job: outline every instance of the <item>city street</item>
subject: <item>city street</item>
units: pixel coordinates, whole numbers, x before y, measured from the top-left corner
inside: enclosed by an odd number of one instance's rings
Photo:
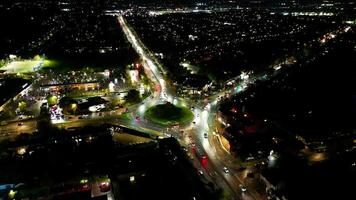
[[[257,81],[267,81],[281,72],[281,66],[288,66],[297,62],[293,56],[285,58],[269,68],[275,69],[273,73],[255,74],[242,73],[241,75],[227,81],[236,85],[235,87],[225,89],[207,98],[209,102],[191,102],[184,100],[178,98],[166,83],[167,78],[162,70],[162,67],[147,49],[126,22],[123,16],[119,16],[118,20],[128,40],[136,51],[144,61],[144,67],[154,75],[150,77],[152,82],[160,84],[161,91],[155,91],[152,98],[148,98],[138,109],[137,113],[143,116],[144,111],[151,106],[167,101],[170,102],[174,99],[195,108],[193,112],[195,117],[192,124],[180,128],[185,132],[185,137],[191,136],[192,141],[186,138],[181,138],[181,136],[177,136],[185,146],[192,145],[188,141],[193,142],[195,146],[200,151],[204,151],[208,159],[208,163],[205,170],[212,180],[218,185],[228,191],[232,199],[267,199],[264,195],[259,193],[253,188],[246,186],[244,180],[250,169],[236,171],[241,168],[234,159],[230,153],[225,150],[215,133],[215,126],[216,114],[218,110],[221,97],[236,95],[246,90],[248,86],[253,84]],[[245,185],[246,191],[242,191],[241,185]],[[226,167],[230,172],[229,173],[223,172]],[[201,167],[197,166],[198,170]],[[206,138],[205,134],[209,137]],[[325,41],[320,42],[324,43]]]
[[[224,88],[219,90],[214,94],[200,101],[195,101],[188,99],[184,99],[178,96],[173,88],[169,83],[173,82],[167,76],[164,67],[140,39],[133,28],[128,24],[123,15],[118,15],[117,20],[127,40],[132,46],[139,56],[146,76],[152,84],[150,95],[140,102],[126,107],[118,106],[113,110],[102,112],[98,109],[89,114],[75,115],[64,114],[56,107],[53,112],[57,112],[54,119],[51,120],[52,124],[57,127],[68,130],[75,129],[86,126],[96,126],[102,124],[110,124],[124,127],[141,132],[146,133],[148,138],[152,139],[173,137],[177,138],[182,145],[187,150],[187,154],[191,156],[192,162],[197,169],[204,182],[212,182],[219,188],[223,189],[225,199],[262,200],[267,199],[265,192],[258,191],[252,182],[259,181],[260,176],[256,171],[253,178],[248,178],[247,174],[253,171],[252,167],[242,167],[241,164],[224,146],[221,141],[220,135],[216,132],[218,125],[217,117],[221,101],[226,98],[242,93],[250,86],[258,82],[269,80],[283,71],[282,68],[290,66],[296,63],[297,59],[293,56],[288,55],[288,57],[280,60],[269,67],[272,71],[260,72],[257,75],[252,72],[242,72],[242,74],[226,81]],[[182,125],[178,125],[170,127],[156,124],[145,118],[146,111],[153,106],[168,103],[175,105],[186,107],[192,111],[194,115],[192,122]],[[14,139],[22,133],[33,133],[37,131],[37,118],[23,119],[19,120],[5,121],[0,125],[0,140],[10,139]],[[348,30],[344,30],[332,31],[324,35],[317,45],[322,45]],[[42,104],[46,102],[45,97],[40,100],[38,99],[32,106],[33,113],[39,114]],[[107,93],[103,99],[108,100]],[[305,46],[312,45],[305,42]],[[126,113],[129,117],[123,118]],[[31,84],[31,89],[36,90]]]
[[[240,186],[241,182],[238,174],[233,172],[229,173],[223,172],[223,168],[229,165],[229,157],[225,154],[218,154],[217,152],[223,152],[221,145],[215,142],[211,143],[212,139],[207,140],[203,135],[208,132],[211,138],[212,132],[208,124],[214,124],[214,117],[209,116],[215,116],[216,109],[211,107],[204,109],[199,107],[205,107],[198,103],[193,104],[195,105],[189,104],[195,107],[194,112],[195,117],[194,122],[196,122],[182,128],[183,131],[187,132],[193,136],[196,147],[206,152],[208,160],[208,164],[205,169],[205,170],[210,177],[217,185],[225,190],[229,193],[231,199],[258,199],[252,188],[245,192],[241,192]],[[145,53],[145,48],[137,37],[133,30],[131,30],[124,20],[123,16],[119,16],[118,20],[128,40],[136,51],[144,60],[144,67],[151,71],[153,75],[149,77],[151,81],[160,85],[161,90],[154,93],[156,95],[152,98],[148,98],[138,109],[138,113],[143,114],[146,108],[165,101],[172,102],[173,99],[177,99],[167,85],[164,77],[164,73],[160,72],[160,68],[156,66],[152,60],[156,60],[149,57],[150,53]],[[216,105],[217,99],[213,98],[211,102]],[[183,138],[183,143],[187,140]],[[189,147],[189,144],[185,145]]]

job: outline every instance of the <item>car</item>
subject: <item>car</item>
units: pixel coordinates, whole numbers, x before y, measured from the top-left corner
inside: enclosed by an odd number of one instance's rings
[[[245,170],[247,168],[242,166],[238,169],[241,171]]]
[[[247,177],[254,178],[254,173],[252,172],[248,172],[247,175]]]
[[[229,169],[227,167],[223,167],[223,171],[226,173],[229,173]]]
[[[104,183],[100,183],[99,186],[100,192],[106,192],[110,191],[110,184],[107,182],[102,182]]]
[[[239,186],[241,190],[241,192],[246,192],[247,190],[245,186],[241,184]]]
[[[246,161],[252,160],[256,159],[252,156],[250,156],[246,158]]]
[[[202,170],[199,170],[198,173],[199,175],[203,175],[204,174]]]
[[[208,138],[208,133],[204,133],[204,138],[208,139],[206,138]]]
[[[21,126],[24,124],[21,122],[20,122],[16,125]]]
[[[79,191],[85,191],[90,190],[90,186],[87,184],[83,184],[85,185],[81,185],[79,189]]]

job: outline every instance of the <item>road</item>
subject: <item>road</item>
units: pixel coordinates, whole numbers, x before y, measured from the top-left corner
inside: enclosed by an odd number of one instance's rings
[[[119,16],[118,19],[120,25],[127,39],[139,55],[144,61],[143,65],[148,76],[152,82],[159,85],[161,90],[155,91],[152,96],[146,99],[138,108],[137,114],[142,116],[146,108],[159,103],[176,100],[176,103],[180,103],[189,104],[195,107],[194,112],[194,123],[183,127],[179,130],[187,132],[186,137],[191,137],[194,141],[196,147],[205,151],[209,161],[204,170],[205,171],[204,176],[209,175],[208,180],[214,180],[215,184],[224,189],[229,195],[228,199],[258,199],[252,189],[252,188],[245,192],[241,192],[239,185],[243,184],[234,171],[227,173],[223,172],[223,168],[227,165],[228,160],[225,154],[221,155],[216,152],[222,151],[221,146],[214,143],[210,143],[208,139],[204,138],[204,133],[212,133],[208,124],[212,124],[208,119],[213,120],[213,117],[208,116],[214,116],[217,109],[210,106],[205,106],[202,102],[195,103],[180,99],[177,97],[167,84],[167,79],[164,75],[164,73],[161,69],[160,65],[139,39],[132,29],[127,24],[123,16]],[[212,104],[216,106],[218,97],[224,94],[222,91],[222,94],[214,95],[217,97],[210,98]],[[177,136],[180,141],[187,146],[191,145],[184,141],[189,141],[188,139]],[[161,129],[162,131],[166,132],[165,130]]]
[[[189,146],[191,142],[195,143],[196,148],[203,149],[209,160],[205,170],[207,174],[213,175],[209,178],[222,188],[226,189],[231,195],[232,199],[266,199],[266,197],[256,192],[255,188],[247,187],[247,192],[241,192],[240,185],[244,185],[246,176],[249,169],[238,171],[240,167],[236,162],[231,162],[234,158],[223,148],[218,139],[214,134],[215,124],[215,117],[218,110],[219,104],[221,97],[234,95],[243,92],[251,85],[258,81],[265,81],[270,79],[280,73],[282,66],[293,65],[296,61],[293,56],[289,57],[270,67],[275,70],[273,72],[258,74],[248,73],[244,73],[226,82],[235,86],[226,88],[214,95],[207,98],[209,102],[192,102],[188,100],[180,99],[177,97],[167,84],[167,78],[161,66],[153,55],[143,44],[135,33],[126,22],[122,15],[117,18],[126,37],[136,51],[144,61],[144,68],[153,74],[150,78],[152,82],[159,84],[161,90],[154,93],[151,99],[146,100],[138,109],[137,113],[142,115],[147,107],[167,101],[172,102],[175,100],[184,104],[194,107],[194,123],[188,126],[180,127],[180,131],[186,132],[185,137],[190,137],[193,141],[186,138],[177,137],[185,146]],[[222,172],[224,167],[230,168],[231,173]],[[208,138],[204,138],[204,133],[208,134]],[[215,178],[216,174],[220,178]]]
[[[29,120],[17,121],[11,122],[5,125],[0,126],[0,140],[7,139],[14,139],[14,138],[22,133],[31,133],[35,132],[37,128],[37,124],[36,120],[30,119]]]
[[[203,170],[205,179],[212,181],[219,187],[225,190],[228,195],[225,199],[267,199],[261,195],[252,187],[246,186],[247,192],[242,192],[239,186],[245,183],[246,173],[248,169],[241,171],[238,163],[234,162],[234,158],[223,148],[214,132],[216,122],[215,120],[221,98],[227,95],[237,94],[242,92],[257,80],[265,80],[269,79],[278,73],[282,63],[286,64],[287,61],[293,63],[294,59],[288,58],[282,62],[273,66],[275,72],[271,74],[258,74],[260,75],[246,74],[243,76],[238,76],[228,81],[233,83],[234,87],[225,88],[216,94],[211,96],[204,102],[194,102],[187,99],[178,98],[168,83],[163,67],[148,49],[144,45],[139,39],[133,30],[126,22],[123,16],[119,15],[118,21],[127,39],[143,61],[142,63],[145,72],[150,81],[156,85],[151,95],[139,104],[130,107],[129,110],[133,115],[133,119],[120,119],[119,117],[122,111],[115,111],[115,113],[107,112],[100,114],[93,114],[84,119],[79,119],[75,117],[58,122],[57,126],[64,128],[79,127],[101,123],[111,123],[124,126],[142,132],[148,133],[153,137],[169,137],[172,135],[178,138],[182,145],[189,147],[194,143],[196,148],[204,152],[208,158],[208,164],[204,167],[201,166],[199,160],[194,156],[194,163],[197,168]],[[144,113],[148,107],[166,102],[171,102],[175,104],[188,105],[195,108],[193,110],[195,118],[193,123],[175,129],[171,129],[148,122],[144,118]],[[34,118],[20,122],[13,122],[0,126],[0,138],[14,138],[21,133],[27,132],[28,133],[35,132],[37,128],[37,124]],[[229,168],[229,173],[224,172],[223,167]],[[206,132],[208,138],[203,137]],[[183,136],[180,131],[184,132]]]
[[[120,112],[115,110],[115,113],[105,112],[100,115],[96,114],[89,115],[83,119],[74,116],[54,122],[58,127],[67,129],[92,125],[97,125],[101,123],[110,123],[125,126],[132,129],[148,133],[153,137],[161,136],[166,137],[175,136],[186,146],[191,145],[183,141],[187,140],[179,134],[185,130],[187,138],[190,135],[197,147],[205,152],[208,158],[208,164],[203,170],[207,180],[212,180],[218,187],[223,188],[228,195],[226,199],[256,199],[254,195],[250,195],[250,191],[243,193],[239,187],[241,182],[234,172],[228,173],[223,172],[223,167],[228,166],[228,162],[227,155],[221,153],[223,151],[221,146],[212,139],[211,129],[208,124],[214,124],[213,117],[209,117],[215,115],[217,103],[217,98],[225,94],[225,90],[219,94],[209,98],[211,106],[207,106],[201,102],[193,102],[178,98],[167,83],[164,71],[157,61],[138,38],[134,32],[127,24],[122,16],[118,16],[118,21],[128,40],[139,55],[143,61],[142,65],[148,78],[156,85],[158,85],[149,97],[139,104],[130,107],[129,110],[133,115],[133,119],[119,119]],[[193,111],[195,116],[194,123],[181,127],[177,130],[169,129],[165,127],[150,123],[144,119],[144,113],[146,109],[154,105],[160,104],[166,102],[171,102],[175,104],[189,105],[195,107]],[[20,125],[16,122],[11,123],[0,127],[1,138],[15,137],[17,135],[24,132],[35,132],[37,128],[36,120],[32,119],[24,122]],[[195,156],[195,164],[197,168],[203,168],[198,164],[200,163]],[[205,139],[203,136],[204,133],[209,133],[209,139]]]

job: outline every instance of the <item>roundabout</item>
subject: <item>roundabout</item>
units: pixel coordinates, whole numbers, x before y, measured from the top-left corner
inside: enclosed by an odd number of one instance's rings
[[[192,121],[194,117],[194,115],[189,109],[184,107],[176,106],[170,103],[165,103],[167,104],[160,104],[152,107],[148,109],[145,113],[145,118],[153,122],[154,123],[165,126],[179,125],[186,124]]]

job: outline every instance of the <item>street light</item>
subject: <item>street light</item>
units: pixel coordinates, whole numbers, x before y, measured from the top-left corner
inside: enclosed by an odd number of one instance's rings
[[[109,86],[109,91],[112,92],[114,92],[114,88],[115,84],[112,82],[110,82],[108,88]]]

